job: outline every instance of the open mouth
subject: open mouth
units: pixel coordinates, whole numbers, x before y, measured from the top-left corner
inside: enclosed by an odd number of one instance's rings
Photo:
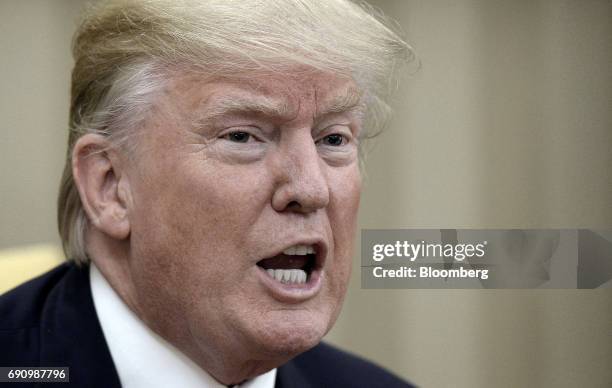
[[[319,265],[317,259],[317,251],[315,245],[295,245],[286,249],[281,253],[272,257],[260,260],[257,265],[265,270],[270,277],[283,284],[293,284],[297,285],[307,283],[310,279],[313,273]]]

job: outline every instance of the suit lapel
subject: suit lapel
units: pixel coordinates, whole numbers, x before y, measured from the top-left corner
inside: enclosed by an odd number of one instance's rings
[[[275,388],[314,388],[308,381],[306,377],[302,372],[297,366],[295,362],[291,360],[277,369],[277,375],[276,379]]]
[[[73,264],[68,264],[69,268],[61,282],[55,287],[48,297],[43,311],[40,338],[40,366],[70,366],[70,386],[99,387],[109,388],[120,387],[118,376],[94,308],[89,279],[89,266],[78,267]]]

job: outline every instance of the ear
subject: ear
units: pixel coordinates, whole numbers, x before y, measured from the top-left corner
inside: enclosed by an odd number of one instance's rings
[[[120,159],[105,136],[93,134],[86,134],[79,138],[74,146],[72,154],[72,167],[74,180],[79,193],[82,204],[92,226],[109,236],[116,239],[126,239],[130,233],[130,225],[128,215],[128,208],[130,191],[127,177],[121,167]]]

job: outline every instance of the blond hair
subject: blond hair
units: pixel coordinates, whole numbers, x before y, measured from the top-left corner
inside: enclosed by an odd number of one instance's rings
[[[75,61],[72,78],[68,152],[58,200],[58,225],[66,257],[78,261],[87,261],[85,234],[88,223],[73,177],[71,155],[76,140],[85,133],[95,133],[107,136],[117,144],[125,142],[146,117],[157,91],[165,85],[173,69],[185,68],[210,74],[231,76],[251,71],[288,71],[298,65],[333,72],[353,78],[365,93],[368,104],[367,124],[372,129],[377,129],[388,110],[386,98],[397,83],[397,70],[412,57],[412,50],[398,34],[394,26],[367,4],[344,0],[115,0],[98,4],[87,10],[73,40],[73,54]]]

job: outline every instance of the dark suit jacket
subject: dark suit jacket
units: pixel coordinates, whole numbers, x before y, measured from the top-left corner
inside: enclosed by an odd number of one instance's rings
[[[71,263],[65,263],[45,274],[22,285],[0,297],[0,366],[69,366],[70,384],[62,383],[62,387],[93,387],[107,388],[120,387],[118,376],[94,308],[89,281],[89,270],[87,266],[79,267]],[[320,344],[278,368],[276,386],[284,388],[330,387],[406,387],[410,385],[371,363],[324,344]]]

